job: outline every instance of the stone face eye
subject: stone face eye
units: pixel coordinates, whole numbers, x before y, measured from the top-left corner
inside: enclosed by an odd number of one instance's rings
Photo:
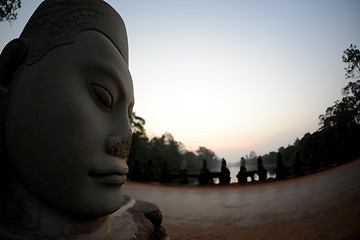
[[[102,105],[106,107],[107,108],[111,109],[113,104],[113,99],[111,93],[105,88],[99,85],[95,84],[91,84],[91,87],[95,95]]]

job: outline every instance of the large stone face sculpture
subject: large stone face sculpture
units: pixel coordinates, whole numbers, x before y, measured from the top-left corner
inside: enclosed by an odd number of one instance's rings
[[[0,235],[1,239],[78,239],[127,239],[128,234],[146,238],[150,236],[160,238],[166,236],[160,226],[161,214],[155,206],[141,204],[129,199],[122,201],[121,186],[125,182],[128,169],[126,161],[130,149],[131,137],[130,120],[134,101],[132,80],[128,67],[128,46],[125,26],[121,18],[113,8],[101,0],[47,0],[40,5],[25,27],[19,38],[12,41],[4,48],[0,58],[1,170]],[[142,227],[144,232],[123,225],[134,225],[135,218]],[[146,216],[159,216],[149,225]],[[124,210],[109,216],[122,206]]]

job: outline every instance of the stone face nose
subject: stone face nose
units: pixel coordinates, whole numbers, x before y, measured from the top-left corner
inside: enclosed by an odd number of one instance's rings
[[[107,139],[106,144],[106,152],[111,155],[114,156],[124,159],[127,158],[130,152],[131,146],[132,134],[130,130],[130,133],[126,136],[121,137],[117,136],[111,136]]]

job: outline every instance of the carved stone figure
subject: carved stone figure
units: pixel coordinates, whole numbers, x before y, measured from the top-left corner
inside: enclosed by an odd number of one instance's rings
[[[0,101],[1,121],[0,154],[1,158],[0,215],[0,239],[129,239],[135,235],[138,239],[165,238],[166,234],[161,227],[161,213],[155,205],[138,202],[127,197],[122,201],[121,187],[125,182],[128,169],[126,159],[130,151],[131,133],[129,122],[134,104],[133,85],[128,66],[128,47],[126,29],[123,20],[111,6],[100,0],[46,0],[38,8],[29,20],[19,38],[12,41],[4,48],[0,58]]]
[[[229,184],[231,179],[230,174],[230,172],[226,165],[227,165],[226,161],[223,157],[221,165],[221,171],[219,179],[220,184]]]
[[[242,157],[240,161],[240,170],[236,176],[238,179],[238,183],[247,182],[247,173],[246,166],[245,168],[246,163],[245,159]]]
[[[258,167],[257,173],[259,177],[259,181],[262,181],[267,180],[267,170],[264,168],[262,158],[260,157],[258,157],[257,162],[257,169]]]
[[[202,167],[200,171],[199,178],[198,176],[199,184],[204,185],[211,183],[212,183],[212,179],[210,177],[210,172],[208,168],[206,159],[203,159]]]

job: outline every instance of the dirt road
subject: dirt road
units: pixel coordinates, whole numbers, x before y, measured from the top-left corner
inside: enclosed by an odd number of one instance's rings
[[[297,239],[355,239],[360,238],[360,159],[329,170],[306,176],[288,180],[266,183],[235,186],[211,186],[207,187],[191,186],[185,187],[144,184],[129,182],[124,185],[124,193],[140,200],[152,202],[159,206],[163,214],[163,224],[172,240],[205,239]]]

